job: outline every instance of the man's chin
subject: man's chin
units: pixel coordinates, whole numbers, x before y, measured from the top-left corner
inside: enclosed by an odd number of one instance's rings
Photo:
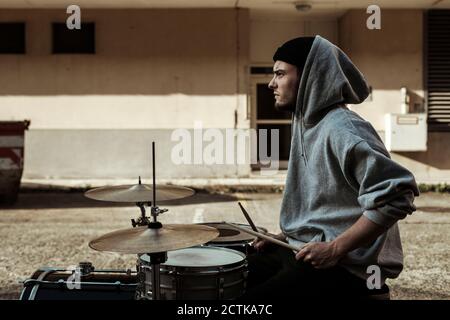
[[[294,112],[295,108],[296,107],[290,104],[283,104],[275,103],[275,108],[277,111],[286,112]]]

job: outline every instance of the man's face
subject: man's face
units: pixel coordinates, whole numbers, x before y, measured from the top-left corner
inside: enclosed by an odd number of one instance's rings
[[[296,103],[298,88],[300,79],[299,75],[300,73],[297,67],[288,63],[278,60],[277,60],[274,65],[273,71],[274,75],[268,86],[268,87],[274,91],[275,101],[275,108],[280,111],[289,111],[294,112]]]

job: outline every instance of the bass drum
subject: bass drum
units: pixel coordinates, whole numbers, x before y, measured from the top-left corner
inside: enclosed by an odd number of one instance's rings
[[[19,300],[134,300],[138,281],[136,272],[131,272],[131,270],[93,270],[86,274],[77,273],[72,270],[52,268],[42,268],[33,273],[31,278],[24,281],[24,286]]]

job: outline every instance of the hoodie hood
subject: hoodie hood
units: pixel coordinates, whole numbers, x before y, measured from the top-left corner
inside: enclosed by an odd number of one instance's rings
[[[303,118],[305,125],[313,124],[319,121],[329,109],[341,104],[358,104],[363,102],[367,97],[369,93],[369,88],[362,74],[340,48],[320,36],[316,36],[306,60],[299,86],[295,115],[297,117]]]

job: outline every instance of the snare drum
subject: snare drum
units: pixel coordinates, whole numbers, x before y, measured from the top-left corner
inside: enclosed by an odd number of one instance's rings
[[[233,228],[226,224],[217,222],[212,222],[210,223],[201,223],[201,225],[209,226],[216,228],[219,232],[219,236],[205,245],[208,246],[226,248],[237,250],[247,255],[253,252],[253,248],[250,243],[256,239],[256,237],[252,235]],[[241,227],[247,229],[252,230],[250,226],[245,224],[235,224]],[[267,229],[261,227],[257,227],[258,232],[265,233],[267,232]]]
[[[193,247],[168,252],[168,258],[166,262],[160,265],[160,281],[161,287],[160,292],[162,300],[222,300],[235,299],[245,293],[246,281],[248,271],[247,266],[246,256],[240,252],[233,250],[223,248],[205,247]],[[138,260],[139,275],[141,283],[137,294],[139,299],[151,299],[152,285],[152,267],[150,263],[150,257],[144,253]]]

